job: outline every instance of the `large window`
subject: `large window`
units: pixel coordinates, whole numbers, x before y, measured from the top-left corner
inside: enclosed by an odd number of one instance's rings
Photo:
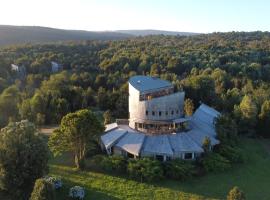
[[[163,115],[162,114],[161,110],[160,112],[159,110],[159,116]]]
[[[155,116],[155,111],[152,111],[152,115]]]
[[[148,115],[148,111],[147,109],[145,114],[146,114],[147,117]]]

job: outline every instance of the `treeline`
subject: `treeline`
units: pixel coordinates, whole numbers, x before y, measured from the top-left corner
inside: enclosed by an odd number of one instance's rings
[[[88,41],[80,43],[73,43],[15,46],[0,50],[0,125],[4,126],[10,121],[14,121],[26,118],[38,124],[44,124],[59,123],[60,119],[66,114],[82,108],[91,108],[95,110],[109,110],[115,118],[128,118],[128,90],[127,81],[129,77],[138,74],[157,76],[172,82],[178,90],[183,89],[186,93],[186,97],[192,99],[196,107],[201,101],[229,115],[234,120],[238,127],[238,132],[245,134],[269,136],[268,127],[270,120],[270,33],[266,32],[237,33],[232,31],[231,33],[217,33],[193,36],[155,36],[141,37],[119,41]],[[9,68],[12,63],[25,66],[27,74],[26,78],[20,78]],[[53,75],[50,70],[50,61],[55,61],[64,65],[64,71]]]

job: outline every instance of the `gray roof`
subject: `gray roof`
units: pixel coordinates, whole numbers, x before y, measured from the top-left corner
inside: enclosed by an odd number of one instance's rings
[[[138,156],[141,152],[143,156],[144,155],[156,155],[158,154],[171,156],[178,153],[185,152],[203,152],[202,145],[203,141],[205,137],[209,137],[212,145],[219,144],[219,141],[215,138],[216,134],[213,122],[214,120],[220,113],[204,104],[202,104],[196,111],[191,118],[186,118],[175,120],[180,121],[190,120],[190,126],[191,130],[184,132],[172,134],[150,136],[142,133],[130,128],[128,125],[118,125],[115,123],[107,125],[105,134],[100,138],[107,149],[114,145],[130,153]]]
[[[160,79],[155,77],[147,76],[137,75],[139,76],[134,76],[129,79],[129,82],[133,87],[141,92],[147,91],[149,90],[153,90],[161,88],[168,87],[172,86],[172,85],[169,81],[163,80]]]
[[[189,137],[188,133],[176,133],[178,134],[173,134],[169,136],[170,141],[172,148],[174,152],[203,152],[203,149],[194,141]]]
[[[109,132],[101,136],[101,140],[104,145],[106,148],[107,149],[109,148],[117,142],[118,140],[119,139],[127,133],[127,131],[123,129],[119,128],[112,130]]]
[[[147,154],[148,153],[158,154],[173,155],[173,151],[172,151],[170,143],[167,135],[162,135],[158,136],[147,136],[144,143],[143,153]]]
[[[115,146],[119,147],[124,150],[130,153],[138,156],[139,154],[144,141],[145,135],[140,133],[128,133],[118,141]]]
[[[107,132],[118,127],[117,123],[110,123],[112,124],[107,124],[105,127],[105,132]]]

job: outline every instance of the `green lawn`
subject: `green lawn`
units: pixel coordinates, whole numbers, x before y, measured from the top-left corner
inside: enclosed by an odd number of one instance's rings
[[[140,183],[127,178],[89,171],[83,172],[76,171],[73,166],[72,158],[67,155],[55,158],[50,161],[50,174],[62,177],[64,181],[65,187],[62,191],[57,193],[58,200],[62,200],[66,199],[68,192],[68,188],[75,185],[83,186],[86,190],[87,195],[86,199],[100,200],[101,199],[128,199],[132,200],[155,199],[159,199],[163,200],[170,199],[221,199],[225,199],[228,191],[235,185],[239,186],[245,193],[249,200],[270,200],[270,152],[267,152],[265,147],[270,145],[270,141],[250,139],[244,139],[242,145],[246,153],[246,163],[236,166],[231,170],[225,173],[211,174],[185,182],[182,182],[166,180],[155,183]]]

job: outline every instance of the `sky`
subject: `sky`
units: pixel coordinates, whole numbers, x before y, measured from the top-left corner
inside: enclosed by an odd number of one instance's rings
[[[0,0],[0,25],[15,25],[42,26],[66,29],[98,31],[124,30],[131,29],[151,29],[175,31],[204,33],[217,32],[240,31],[270,31],[270,0]]]

